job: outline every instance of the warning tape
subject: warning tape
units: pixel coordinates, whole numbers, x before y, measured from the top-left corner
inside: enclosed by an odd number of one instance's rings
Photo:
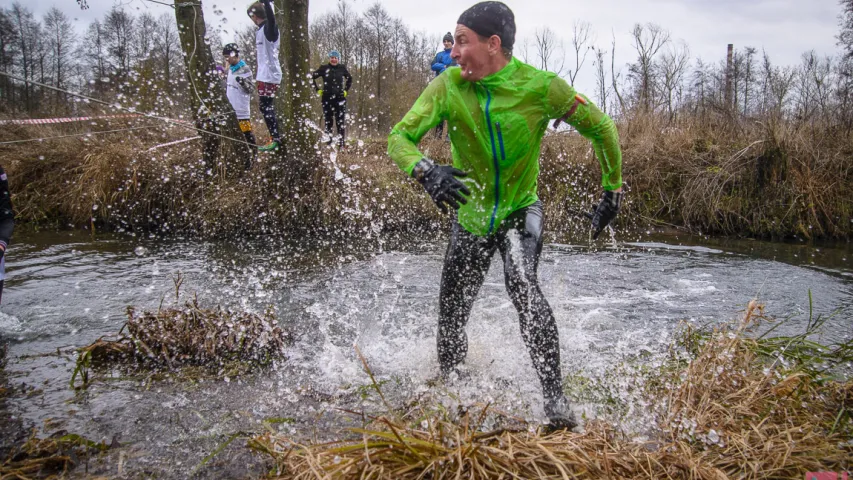
[[[132,111],[132,109],[118,104],[114,104],[95,98],[31,80],[12,75],[6,72],[0,71],[0,76],[4,76],[11,79],[27,83],[68,94],[79,98],[83,98],[89,101],[108,106],[108,107]],[[162,121],[171,124],[187,128],[213,136],[216,136],[236,143],[240,143],[250,145],[247,141],[229,137],[221,134],[210,131],[205,131],[195,124],[185,120],[175,120],[167,117],[163,117],[152,114],[142,113],[136,113],[137,115]],[[208,121],[214,119],[213,115],[209,115]],[[228,115],[223,113],[222,115]]]
[[[105,131],[87,132],[75,134],[57,136],[34,138],[0,142],[0,146],[14,144],[30,142],[38,142],[63,138],[82,137],[88,137],[95,135],[128,131],[143,129],[155,128],[154,124],[148,126],[144,126],[112,130]]]
[[[200,136],[193,136],[195,137],[190,137],[183,139],[171,142],[158,145],[152,147],[147,150],[149,152],[155,150],[159,148],[173,145],[201,138]]]
[[[68,123],[86,121],[109,119],[139,118],[144,116],[137,114],[125,114],[123,115],[95,116],[93,117],[75,117],[53,118],[31,119],[9,120],[0,120],[0,125],[38,125],[49,124]],[[193,123],[183,120],[172,120],[179,123],[191,124]]]
[[[139,117],[140,116],[136,114],[127,114],[123,115],[100,116],[94,117],[76,117],[54,118],[31,119],[9,120],[0,120],[0,125],[7,125],[11,124],[16,125],[33,125],[65,123],[105,119],[132,118]]]

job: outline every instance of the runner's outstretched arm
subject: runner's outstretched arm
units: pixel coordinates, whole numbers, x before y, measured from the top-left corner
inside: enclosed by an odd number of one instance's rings
[[[264,35],[268,41],[275,42],[279,37],[279,31],[276,23],[276,19],[271,4],[271,0],[263,0],[264,8],[266,16],[266,20],[264,24]]]

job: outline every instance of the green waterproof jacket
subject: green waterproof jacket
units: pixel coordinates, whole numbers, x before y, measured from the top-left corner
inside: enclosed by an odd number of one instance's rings
[[[462,80],[459,67],[450,67],[430,83],[407,114],[393,129],[388,139],[388,155],[410,176],[415,165],[424,157],[416,147],[423,136],[443,120],[447,120],[454,166],[469,175],[462,180],[471,192],[468,202],[458,210],[458,221],[463,228],[479,237],[489,235],[498,229],[502,221],[513,212],[536,202],[541,141],[550,119],[563,118],[582,135],[591,140],[602,170],[602,185],[606,191],[621,188],[621,153],[617,131],[612,120],[566,82],[553,73],[541,71],[514,58],[503,69],[477,82]]]

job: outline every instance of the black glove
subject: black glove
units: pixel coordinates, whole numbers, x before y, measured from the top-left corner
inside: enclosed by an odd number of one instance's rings
[[[592,238],[596,240],[606,226],[616,217],[621,205],[625,192],[605,191],[598,205],[592,213],[588,215],[592,222],[593,233]]]
[[[462,194],[470,196],[470,192],[464,184],[455,177],[466,177],[466,173],[450,166],[436,165],[428,158],[423,158],[415,167],[412,172],[412,176],[421,183],[441,211],[447,213],[447,206],[457,210],[461,204],[466,204],[467,200]]]

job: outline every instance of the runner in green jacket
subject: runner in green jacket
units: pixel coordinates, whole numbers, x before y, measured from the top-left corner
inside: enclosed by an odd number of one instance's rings
[[[573,428],[577,424],[562,391],[558,333],[555,318],[538,285],[537,270],[542,243],[542,209],[537,194],[541,140],[551,118],[566,121],[591,142],[601,167],[604,194],[591,219],[594,239],[617,214],[622,199],[621,156],[618,134],[612,120],[555,74],[536,69],[512,57],[515,27],[513,12],[501,2],[486,1],[469,8],[459,18],[451,56],[458,64],[435,78],[388,137],[388,153],[401,169],[421,182],[442,211],[448,206],[458,210],[452,230],[441,281],[438,350],[442,373],[448,376],[468,352],[464,327],[495,250],[499,250],[503,258],[507,289],[519,314],[522,335],[544,390],[545,412],[554,428]],[[422,137],[442,120],[447,120],[454,167],[436,165],[416,148]]]

